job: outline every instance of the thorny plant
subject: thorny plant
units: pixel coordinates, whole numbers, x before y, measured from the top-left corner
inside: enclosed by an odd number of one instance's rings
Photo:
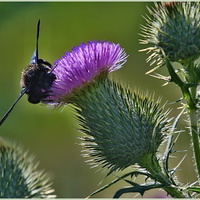
[[[142,26],[141,43],[148,47],[142,50],[150,54],[147,61],[155,67],[146,73],[156,78],[163,80],[167,83],[175,83],[180,89],[182,93],[182,110],[178,116],[172,119],[168,118],[169,110],[166,111],[160,99],[154,100],[154,94],[147,94],[137,91],[133,91],[114,81],[109,79],[108,74],[113,71],[120,69],[127,60],[127,55],[120,45],[105,41],[92,41],[75,46],[71,52],[67,52],[52,65],[38,57],[38,44],[39,30],[37,34],[36,50],[31,60],[31,64],[24,70],[21,81],[22,91],[21,96],[26,93],[31,103],[37,103],[41,102],[48,105],[59,107],[67,104],[73,108],[81,130],[84,135],[81,143],[84,149],[84,156],[89,157],[92,164],[99,165],[109,170],[108,175],[116,171],[122,171],[130,166],[135,166],[135,170],[125,174],[91,194],[91,196],[122,180],[128,183],[129,187],[118,190],[113,197],[117,198],[126,193],[138,193],[142,195],[148,190],[159,188],[164,190],[173,198],[196,198],[200,192],[199,182],[200,168],[200,148],[199,143],[200,139],[199,126],[200,65],[199,61],[200,51],[200,2],[163,2],[154,4],[154,8],[148,9],[150,14],[146,16],[146,25]],[[191,137],[194,156],[194,163],[196,168],[197,180],[194,187],[194,183],[183,185],[174,174],[180,165],[173,169],[169,168],[170,157],[174,150],[174,145],[178,139],[177,135],[181,133],[177,128],[177,124],[184,111],[188,117],[189,133]],[[0,168],[1,173],[0,182],[6,181],[10,184],[0,184],[0,191],[8,191],[15,190],[8,187],[20,187],[10,183],[14,180],[6,174],[10,172],[13,177],[21,172],[24,185],[29,177],[24,169],[27,166],[23,160],[19,162],[15,159],[21,154],[7,146],[1,144],[0,148],[1,152],[0,157],[2,161]],[[1,197],[31,197],[37,194],[34,185],[28,181],[26,196],[13,196],[4,192],[0,192]],[[151,181],[145,181],[142,185],[127,178],[136,177],[140,175]],[[49,185],[42,184],[42,188],[38,190],[44,197],[48,197]],[[156,73],[161,68],[167,68],[168,76]],[[39,184],[37,176],[32,178],[36,185]],[[164,151],[160,155],[160,146],[164,143]],[[33,188],[35,192],[30,193],[29,188]],[[13,106],[2,120],[6,118]],[[13,165],[4,164],[5,162]]]

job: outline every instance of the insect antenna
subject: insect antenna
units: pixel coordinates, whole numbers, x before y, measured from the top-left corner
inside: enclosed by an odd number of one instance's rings
[[[25,93],[26,92],[28,88],[24,88],[24,90],[23,88],[20,94],[13,104],[2,118],[0,121],[0,127],[2,125],[11,112],[17,103]]]
[[[13,104],[2,118],[0,121],[0,126],[2,125],[13,109],[17,103],[21,98],[27,91],[30,88],[24,87],[26,88],[23,88],[20,94]],[[40,26],[40,19],[39,19],[37,24],[37,28],[36,43],[36,48],[31,59],[30,63],[32,64],[36,63],[34,64],[38,64],[38,42],[39,38]]]
[[[39,18],[37,25],[37,31],[36,44],[36,62],[38,65],[38,43],[39,39],[40,25],[40,20]]]

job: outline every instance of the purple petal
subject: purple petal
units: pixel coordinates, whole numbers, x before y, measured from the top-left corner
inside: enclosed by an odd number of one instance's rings
[[[94,78],[98,76],[102,73],[107,74],[110,72],[120,69],[126,61],[127,56],[123,49],[121,48],[119,44],[115,44],[110,42],[102,41],[90,41],[87,43],[82,43],[78,46],[74,47],[71,52],[66,52],[64,56],[61,57],[61,59],[56,60],[53,67],[53,72],[56,76],[56,80],[53,83],[51,89],[52,92],[48,98],[48,100],[55,102],[59,101],[59,99],[64,98],[78,88],[83,87],[85,83],[92,82]]]

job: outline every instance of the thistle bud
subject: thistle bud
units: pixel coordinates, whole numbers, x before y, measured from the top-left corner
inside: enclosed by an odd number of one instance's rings
[[[146,59],[151,62],[151,64],[157,63],[159,66],[163,64],[163,58],[166,57],[171,61],[177,61],[182,62],[186,60],[193,60],[199,57],[200,53],[200,2],[192,2],[188,1],[188,2],[155,3],[155,7],[151,11],[149,8],[150,16],[146,18],[147,25],[142,27],[143,31],[143,35],[144,39],[140,42],[144,44],[152,45],[151,46],[141,51],[147,51],[152,54]]]
[[[37,171],[37,164],[33,164],[33,157],[28,157],[27,154],[23,152],[21,148],[13,144],[11,144],[0,138],[0,198],[45,198],[56,197],[50,194],[55,191],[52,189],[46,174],[42,171]]]
[[[156,103],[153,103],[153,98],[134,93],[133,94],[128,90],[106,78],[89,85],[85,88],[77,93],[71,100],[72,104],[74,104],[78,113],[78,118],[83,132],[88,135],[83,138],[83,144],[86,148],[86,156],[92,157],[95,164],[98,163],[105,167],[109,168],[111,172],[115,170],[122,170],[132,165],[137,164],[145,168],[146,166],[151,165],[148,161],[147,157],[156,157],[156,153],[166,134],[169,128],[167,113],[163,113],[163,108],[159,108],[160,103],[159,99]]]

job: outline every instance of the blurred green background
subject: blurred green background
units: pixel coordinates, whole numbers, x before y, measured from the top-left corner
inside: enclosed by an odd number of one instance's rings
[[[16,98],[21,90],[19,85],[21,72],[27,65],[35,48],[36,32],[36,26],[38,19],[41,19],[41,26],[39,46],[39,57],[43,58],[52,63],[67,51],[82,42],[90,40],[106,40],[121,44],[129,56],[128,61],[123,68],[118,71],[111,74],[112,78],[127,84],[132,88],[139,88],[144,91],[156,92],[156,97],[163,96],[163,102],[167,101],[172,102],[180,98],[181,94],[177,88],[172,84],[162,88],[163,82],[146,75],[145,72],[151,69],[145,60],[148,56],[144,53],[139,53],[138,50],[144,48],[138,41],[142,37],[137,33],[141,33],[140,24],[145,24],[143,17],[147,12],[146,6],[152,6],[152,3],[138,2],[62,2],[58,3],[50,2],[23,2],[0,2],[0,91],[1,95],[0,102],[0,116],[3,116],[6,111]],[[61,198],[73,198],[86,197],[92,192],[115,178],[118,174],[111,175],[106,179],[106,171],[102,170],[98,171],[98,168],[90,169],[90,166],[84,161],[88,160],[81,156],[82,147],[79,145],[79,138],[82,134],[77,130],[77,123],[73,116],[73,111],[67,106],[58,110],[52,109],[48,109],[44,106],[30,104],[25,95],[19,102],[14,110],[7,120],[1,128],[1,136],[22,145],[26,149],[36,155],[36,160],[40,161],[39,169],[44,169],[49,173],[53,181],[53,186],[56,191],[56,195]],[[177,172],[178,177],[181,182],[185,183],[196,180],[193,171],[192,156],[189,150],[186,158],[180,168],[184,170]],[[190,140],[187,130],[180,135],[179,141],[175,147],[176,150],[190,149],[189,144]],[[127,185],[122,181],[94,197],[112,197],[116,190]],[[171,167],[175,167],[185,153],[176,153],[177,158],[171,160]],[[174,108],[170,116],[177,115],[180,104],[167,104],[168,108]],[[157,190],[145,194],[145,197],[153,197],[159,195],[166,194]],[[123,197],[134,197],[135,194],[123,195]],[[181,128],[185,125],[184,121],[178,126]]]

